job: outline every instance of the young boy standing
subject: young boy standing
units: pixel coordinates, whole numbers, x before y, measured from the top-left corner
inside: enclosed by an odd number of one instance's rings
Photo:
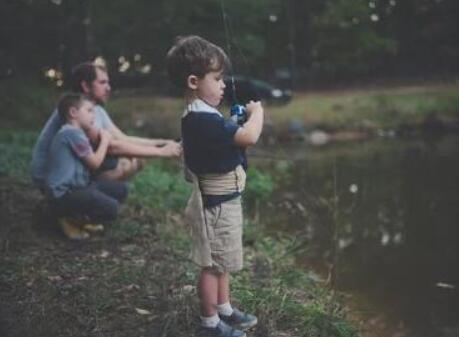
[[[53,138],[48,155],[47,172],[45,180],[45,192],[50,200],[52,207],[56,212],[61,226],[67,237],[71,239],[84,239],[88,237],[91,229],[100,229],[100,225],[91,227],[90,223],[101,223],[115,219],[119,209],[119,203],[124,200],[127,195],[127,187],[124,182],[105,180],[100,179],[92,180],[91,171],[98,169],[105,158],[111,137],[107,130],[100,129],[99,144],[94,152],[86,133],[93,128],[94,120],[93,103],[80,94],[67,94],[61,98],[58,104],[58,111],[65,123]]]
[[[182,135],[184,156],[186,167],[193,183],[193,192],[186,209],[187,220],[192,228],[192,259],[201,269],[197,286],[201,309],[201,325],[209,335],[220,337],[242,337],[247,336],[243,331],[257,324],[257,317],[242,312],[230,305],[229,273],[242,269],[242,217],[241,194],[245,185],[245,172],[242,166],[244,159],[243,149],[256,143],[261,133],[263,122],[263,109],[260,102],[250,102],[246,107],[248,118],[247,122],[240,126],[230,120],[226,120],[217,109],[223,97],[224,84],[223,79],[223,70],[228,61],[224,51],[217,46],[197,36],[179,37],[167,55],[167,64],[170,77],[183,91],[187,106],[182,119]]]

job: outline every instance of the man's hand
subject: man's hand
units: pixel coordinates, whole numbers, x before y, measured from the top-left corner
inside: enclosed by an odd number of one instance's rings
[[[176,157],[180,156],[182,152],[182,148],[180,144],[174,141],[170,141],[163,147],[160,149],[163,151],[163,155],[169,157]]]

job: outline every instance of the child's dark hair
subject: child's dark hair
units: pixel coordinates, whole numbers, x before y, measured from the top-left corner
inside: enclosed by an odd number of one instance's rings
[[[211,71],[222,71],[229,66],[229,61],[227,56],[221,48],[214,44],[198,36],[191,36],[177,37],[175,43],[168,52],[166,60],[167,64],[167,70],[170,78],[176,86],[182,89],[187,89],[187,76],[194,75],[201,78]]]
[[[96,79],[97,75],[97,69],[102,71],[106,73],[107,71],[106,67],[96,64],[92,62],[86,62],[79,64],[74,67],[71,72],[71,88],[73,92],[83,93],[83,89],[80,82],[84,82],[90,84]]]
[[[67,120],[69,110],[73,107],[77,108],[77,109],[81,107],[82,103],[87,100],[88,100],[88,98],[82,94],[74,93],[67,93],[69,94],[64,94],[60,99],[58,103],[57,108],[59,114],[63,119]]]

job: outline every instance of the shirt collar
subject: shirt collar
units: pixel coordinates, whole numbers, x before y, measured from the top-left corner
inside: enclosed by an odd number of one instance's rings
[[[218,116],[222,116],[222,114],[215,108],[211,106],[207,103],[201,99],[198,98],[194,100],[189,104],[188,104],[184,112],[183,117],[185,117],[190,111],[199,112],[214,113],[220,115]]]

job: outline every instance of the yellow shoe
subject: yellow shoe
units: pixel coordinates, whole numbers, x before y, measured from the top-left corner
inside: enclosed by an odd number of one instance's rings
[[[96,233],[103,232],[104,230],[104,226],[101,224],[84,224],[82,227],[84,231],[86,231],[92,233]]]
[[[81,224],[78,220],[70,218],[60,218],[59,220],[59,224],[63,232],[69,240],[84,240],[89,238],[90,234],[81,228]]]

